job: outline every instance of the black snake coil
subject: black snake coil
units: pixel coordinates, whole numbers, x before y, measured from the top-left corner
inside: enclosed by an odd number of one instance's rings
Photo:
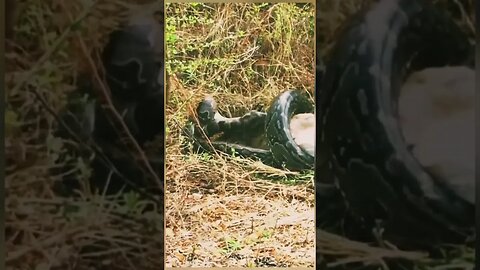
[[[357,15],[344,29],[331,56],[317,99],[317,115],[316,182],[321,183],[333,183],[337,185],[355,218],[367,228],[374,228],[378,221],[382,221],[385,231],[384,238],[399,243],[413,242],[422,243],[432,243],[439,241],[462,243],[471,236],[475,221],[475,206],[464,199],[461,194],[455,194],[427,173],[409,151],[402,135],[398,119],[398,99],[401,86],[407,75],[414,71],[430,67],[471,64],[473,49],[467,37],[450,18],[435,8],[429,1],[417,0],[384,0],[376,3],[367,10]]]
[[[267,112],[250,111],[242,117],[232,118],[223,117],[217,110],[216,102],[211,98],[207,98],[198,105],[197,112],[199,122],[203,132],[199,128],[195,129],[194,125],[187,126],[186,130],[186,135],[196,143],[196,145],[206,150],[210,149],[210,145],[216,149],[228,153],[237,153],[243,157],[252,157],[260,160],[269,165],[296,170],[313,169],[314,157],[308,152],[297,144],[293,138],[290,128],[291,119],[293,115],[301,113],[311,113],[313,110],[313,106],[306,94],[301,91],[295,90],[289,90],[282,93],[275,98]],[[202,137],[204,132],[207,137],[211,137],[216,134],[223,133],[223,138],[234,139],[241,141],[251,140],[255,137],[262,137],[261,140],[267,141],[267,147],[259,148],[249,146],[220,140],[207,142],[207,138]]]

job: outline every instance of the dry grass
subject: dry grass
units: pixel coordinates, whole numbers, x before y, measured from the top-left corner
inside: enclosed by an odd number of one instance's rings
[[[312,175],[304,175],[305,181],[295,185],[286,184],[300,176],[265,166],[260,163],[219,154],[213,155],[190,153],[186,155],[181,152],[181,129],[189,116],[206,94],[212,94],[219,102],[220,110],[227,116],[237,116],[251,109],[265,110],[274,97],[286,89],[295,88],[313,92],[314,84],[313,62],[314,50],[314,5],[302,8],[293,4],[169,4],[166,9],[167,69],[169,73],[167,116],[168,133],[166,147],[167,153],[166,192],[166,266],[214,266],[218,267],[237,266],[314,266],[314,197]]]

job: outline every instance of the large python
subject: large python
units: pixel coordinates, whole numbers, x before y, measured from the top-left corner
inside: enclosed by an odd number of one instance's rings
[[[259,159],[265,163],[274,166],[297,170],[312,169],[314,164],[314,126],[313,107],[312,103],[305,93],[298,90],[288,90],[277,96],[267,112],[251,111],[240,117],[228,118],[221,115],[217,110],[217,103],[212,97],[208,97],[199,104],[196,111],[201,129],[195,129],[194,125],[188,126],[186,131],[189,138],[194,138],[197,145],[206,149],[210,149],[209,144],[218,150],[228,153],[237,153],[241,156]],[[200,136],[204,134],[209,138],[222,132],[222,137],[208,143]],[[306,128],[311,136],[305,140],[300,138]]]
[[[398,100],[402,83],[410,73],[426,68],[453,65],[472,65],[474,51],[466,36],[453,21],[427,1],[419,0],[381,0],[360,12],[344,25],[327,64],[325,73],[321,74],[317,68],[317,138],[315,155],[310,155],[293,141],[292,131],[288,129],[291,118],[295,113],[305,112],[296,92],[288,91],[278,96],[267,113],[251,112],[242,117],[230,119],[218,114],[213,99],[205,99],[197,108],[200,126],[204,127],[207,137],[223,131],[224,137],[209,144],[196,139],[203,148],[213,147],[228,154],[232,148],[243,156],[258,157],[270,164],[283,165],[290,169],[302,169],[311,167],[316,158],[317,211],[322,212],[325,206],[338,203],[332,201],[333,193],[342,198],[353,224],[359,227],[349,232],[353,238],[364,239],[362,235],[376,228],[376,235],[385,230],[381,238],[401,244],[421,244],[442,241],[462,243],[473,235],[474,215],[474,206],[463,194],[455,193],[429,174],[413,156],[403,138],[398,119]],[[254,148],[224,142],[230,135],[254,132],[268,138],[269,145],[264,148]],[[189,135],[201,133],[190,128]],[[321,224],[320,216],[317,212],[317,224]]]
[[[433,244],[439,241],[462,243],[472,236],[475,222],[475,205],[466,199],[465,194],[455,193],[429,174],[413,156],[404,140],[398,118],[398,100],[402,84],[406,77],[413,72],[427,68],[451,65],[463,65],[472,66],[474,51],[467,37],[451,19],[433,6],[429,1],[417,0],[384,0],[376,3],[369,9],[359,14],[345,27],[333,51],[316,101],[318,105],[317,126],[318,134],[316,158],[317,173],[316,180],[320,183],[331,183],[338,186],[355,220],[366,228],[375,228],[380,220],[385,231],[383,237],[396,243],[428,243]]]

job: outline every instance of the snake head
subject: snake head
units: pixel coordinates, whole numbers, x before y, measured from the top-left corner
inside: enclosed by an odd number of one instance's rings
[[[212,96],[207,95],[204,99],[197,107],[196,112],[198,119],[200,128],[201,128],[207,137],[209,137],[214,134],[218,132],[218,124],[215,120],[217,113],[217,106],[216,102]]]
[[[163,48],[163,29],[161,24],[154,16],[153,11],[147,10],[140,13],[136,14],[124,25],[110,34],[109,40],[102,53],[102,61],[105,68],[107,83],[114,96],[127,100],[142,98],[151,94],[163,91],[163,73],[164,64],[163,57],[164,53]]]
[[[216,102],[213,98],[213,97],[209,95],[205,97],[205,99],[198,105],[197,110],[197,115],[201,124],[201,125],[205,125],[213,121],[216,113],[217,111],[217,106]]]

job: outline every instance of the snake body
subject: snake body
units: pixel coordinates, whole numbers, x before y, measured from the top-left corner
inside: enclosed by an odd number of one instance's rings
[[[267,112],[251,111],[241,117],[227,118],[221,115],[217,110],[217,104],[211,97],[207,98],[200,103],[197,108],[197,113],[201,127],[203,127],[206,137],[211,137],[222,132],[222,137],[210,143],[215,149],[228,153],[237,153],[243,157],[252,157],[260,160],[269,165],[295,170],[313,169],[314,159],[313,155],[296,143],[292,135],[291,124],[292,116],[305,113],[311,113],[314,106],[303,91],[293,90],[289,90],[281,93],[275,98]],[[204,148],[209,149],[208,143],[204,139],[196,138],[197,144]],[[189,137],[191,137],[202,132],[189,129]]]
[[[320,183],[333,183],[338,186],[350,210],[359,222],[368,228],[373,228],[378,220],[384,222],[385,233],[384,237],[400,243],[404,241],[433,242],[439,239],[455,242],[464,242],[471,233],[475,218],[473,205],[457,194],[446,188],[440,182],[429,175],[413,157],[403,139],[397,118],[399,90],[405,77],[413,71],[429,67],[467,64],[473,50],[465,34],[446,16],[435,9],[428,1],[416,0],[385,0],[374,4],[372,8],[357,15],[345,28],[332,54],[316,101],[319,106],[317,129],[319,133],[317,142],[316,163],[317,168],[316,181]]]

